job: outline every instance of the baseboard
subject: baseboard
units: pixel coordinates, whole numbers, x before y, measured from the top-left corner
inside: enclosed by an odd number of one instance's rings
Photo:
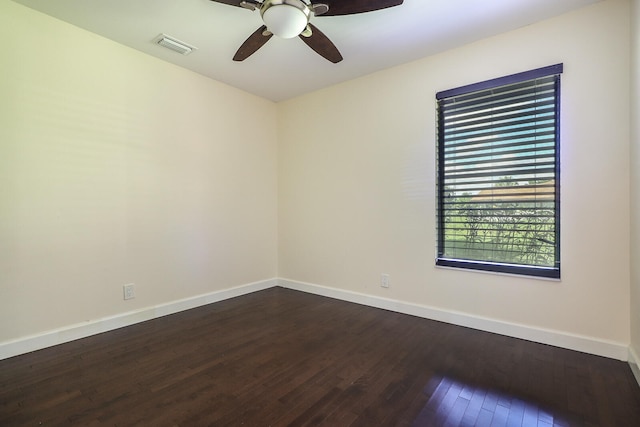
[[[629,347],[625,344],[596,339],[591,337],[583,336],[506,322],[463,313],[373,296],[354,292],[286,279],[278,279],[278,285],[282,287],[388,310],[485,331],[541,343],[620,360],[627,361],[629,357]]]
[[[138,310],[87,322],[77,324],[10,341],[0,343],[0,360],[37,350],[120,328],[209,304],[277,286],[277,279],[270,279],[208,293]]]
[[[640,385],[640,372],[637,367],[640,359],[632,349],[624,344],[596,339],[588,337],[505,322],[463,313],[389,299],[308,283],[284,279],[270,279],[213,292],[96,320],[73,325],[10,341],[0,343],[0,360],[93,335],[128,326],[145,321],[277,286],[406,314],[513,337],[625,361],[628,361]]]
[[[634,351],[633,347],[629,346],[629,354],[628,356],[631,369],[637,381],[639,386],[640,386],[640,357],[639,357],[637,352]]]

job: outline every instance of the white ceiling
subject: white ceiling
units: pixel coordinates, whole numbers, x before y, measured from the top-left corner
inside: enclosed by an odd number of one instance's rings
[[[261,25],[260,13],[207,0],[13,0],[22,4],[138,50],[273,101],[280,101],[377,71],[414,60],[496,34],[514,29],[594,3],[600,0],[405,0],[403,5],[365,14],[330,17],[313,17],[311,22],[333,41],[345,59],[334,65],[318,55],[297,38],[286,40],[275,37],[244,62],[231,61],[234,53],[247,37]],[[152,41],[162,32],[198,48],[193,54],[184,56],[156,45]]]

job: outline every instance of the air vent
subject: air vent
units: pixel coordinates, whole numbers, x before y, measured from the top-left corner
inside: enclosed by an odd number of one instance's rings
[[[167,35],[161,34],[153,41],[159,45],[183,55],[188,55],[194,50],[196,50],[196,48]]]

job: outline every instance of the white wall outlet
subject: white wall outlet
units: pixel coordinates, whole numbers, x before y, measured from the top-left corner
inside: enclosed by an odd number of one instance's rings
[[[389,288],[390,286],[390,275],[388,274],[381,274],[380,285],[381,287],[385,288]]]
[[[124,300],[132,299],[135,298],[135,285],[133,283],[129,284],[123,285],[123,288]]]

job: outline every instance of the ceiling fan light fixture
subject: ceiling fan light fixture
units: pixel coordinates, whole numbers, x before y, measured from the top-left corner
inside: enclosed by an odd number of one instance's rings
[[[278,37],[286,39],[293,38],[301,34],[306,28],[309,22],[310,14],[310,8],[303,2],[299,0],[266,0],[260,10],[262,18],[269,31]]]

